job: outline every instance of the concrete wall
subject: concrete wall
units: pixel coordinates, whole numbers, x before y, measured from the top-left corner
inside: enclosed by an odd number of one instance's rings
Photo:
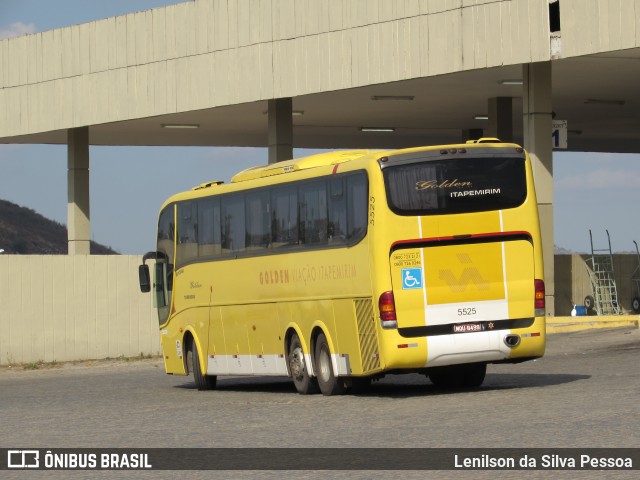
[[[138,256],[26,256],[0,255],[0,364],[115,358],[121,356],[155,355],[160,353],[158,319],[150,295],[140,294],[136,269],[142,259]],[[584,262],[589,256],[573,255],[556,255],[555,260],[556,284],[556,315],[570,315],[573,303],[582,304],[585,296],[592,292]],[[632,290],[631,276],[637,265],[637,255],[615,255],[614,264],[620,301],[624,310],[630,310],[631,298],[636,295]]]
[[[548,0],[199,0],[0,41],[0,131],[2,136],[22,135],[276,98],[288,97],[468,70],[549,60]]]
[[[640,43],[640,2],[636,0],[560,0],[560,8],[562,47],[562,56],[566,58],[574,56],[596,53],[600,53],[637,47]]]
[[[158,321],[150,296],[139,293],[137,270],[141,258],[137,256],[23,256],[2,254],[0,261],[0,364],[97,359],[160,353]]]
[[[591,255],[555,255],[555,311],[557,316],[569,316],[574,304],[583,305],[586,295],[593,295],[585,262],[589,259]],[[639,296],[631,280],[633,274],[638,265],[638,258],[636,254],[616,254],[614,258],[614,270],[619,302],[623,310],[628,314],[631,310],[631,302],[633,297]]]

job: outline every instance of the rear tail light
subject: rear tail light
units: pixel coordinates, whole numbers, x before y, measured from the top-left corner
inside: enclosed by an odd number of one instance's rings
[[[539,279],[534,279],[535,289],[535,297],[534,301],[535,315],[537,317],[541,316],[545,316],[545,288],[544,281]]]
[[[381,323],[383,328],[388,329],[397,328],[397,320],[393,292],[387,291],[382,294],[379,299],[379,307]]]

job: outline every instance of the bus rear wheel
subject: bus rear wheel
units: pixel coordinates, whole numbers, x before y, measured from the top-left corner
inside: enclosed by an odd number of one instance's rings
[[[429,371],[428,376],[434,385],[446,388],[473,388],[478,387],[483,383],[486,373],[486,364],[482,363],[471,364],[455,365],[440,367],[433,368]]]
[[[333,369],[330,349],[325,335],[321,332],[317,339],[315,349],[315,365],[319,388],[323,395],[327,396],[344,394],[346,390],[344,382],[341,378],[335,376]]]
[[[294,382],[295,387],[298,393],[303,394],[312,394],[318,392],[318,385],[316,379],[311,377],[308,372],[300,339],[296,333],[294,333],[291,338],[289,345],[288,360],[289,369]]]
[[[201,368],[197,347],[193,339],[187,353],[187,363],[188,367],[193,373],[196,388],[201,391],[215,389],[217,381],[217,377],[208,375],[202,373]]]

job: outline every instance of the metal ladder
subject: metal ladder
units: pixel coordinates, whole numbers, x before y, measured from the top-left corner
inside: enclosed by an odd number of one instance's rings
[[[633,242],[635,246],[637,257],[637,261],[638,263],[636,268],[633,272],[631,277],[632,287],[632,302],[631,306],[634,313],[640,313],[640,250],[638,244],[635,240]]]
[[[607,235],[608,243],[608,248],[604,249],[594,249],[592,232],[589,230],[591,249],[591,258],[586,262],[592,289],[594,303],[593,307],[598,315],[620,315],[622,312],[618,300],[617,289],[614,276],[614,268],[610,237],[608,230],[605,230]]]

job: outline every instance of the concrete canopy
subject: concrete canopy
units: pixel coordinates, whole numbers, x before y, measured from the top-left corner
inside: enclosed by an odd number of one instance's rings
[[[640,152],[640,4],[633,0],[611,2],[560,0],[560,32],[561,48],[551,49],[550,18],[555,17],[548,0],[489,1],[485,0],[329,1],[308,2],[287,0],[251,2],[199,0],[0,42],[0,102],[4,106],[0,121],[0,143],[67,143],[66,129],[89,126],[91,145],[266,146],[268,99],[293,97],[293,111],[304,112],[293,119],[293,146],[317,148],[362,147],[391,147],[458,142],[464,130],[486,128],[488,122],[472,118],[486,112],[489,97],[513,97],[514,139],[522,142],[522,86],[500,84],[504,80],[522,79],[522,64],[543,61],[552,61],[553,110],[557,119],[568,120],[570,151]],[[394,127],[394,133],[364,133],[359,127]],[[167,130],[162,124],[198,124],[198,129]],[[381,96],[411,96],[412,100],[373,100]]]
[[[522,144],[522,85],[507,85],[500,83],[506,80],[523,79],[520,65],[498,67],[305,95],[293,98],[293,111],[302,113],[293,117],[294,147],[299,148],[387,148],[460,142],[464,130],[486,128],[488,121],[473,119],[475,115],[487,114],[487,100],[493,97],[513,97],[514,140]],[[557,119],[568,120],[568,150],[573,151],[612,152],[640,152],[640,48],[553,61],[553,110]],[[91,145],[192,146],[242,146],[265,147],[267,139],[267,100],[108,123],[91,125]],[[66,129],[4,138],[0,140],[7,143],[34,143],[67,144]],[[389,133],[361,132],[359,127],[393,127],[396,131]],[[165,124],[199,125],[197,129],[164,129]],[[375,100],[384,96],[401,98]]]

